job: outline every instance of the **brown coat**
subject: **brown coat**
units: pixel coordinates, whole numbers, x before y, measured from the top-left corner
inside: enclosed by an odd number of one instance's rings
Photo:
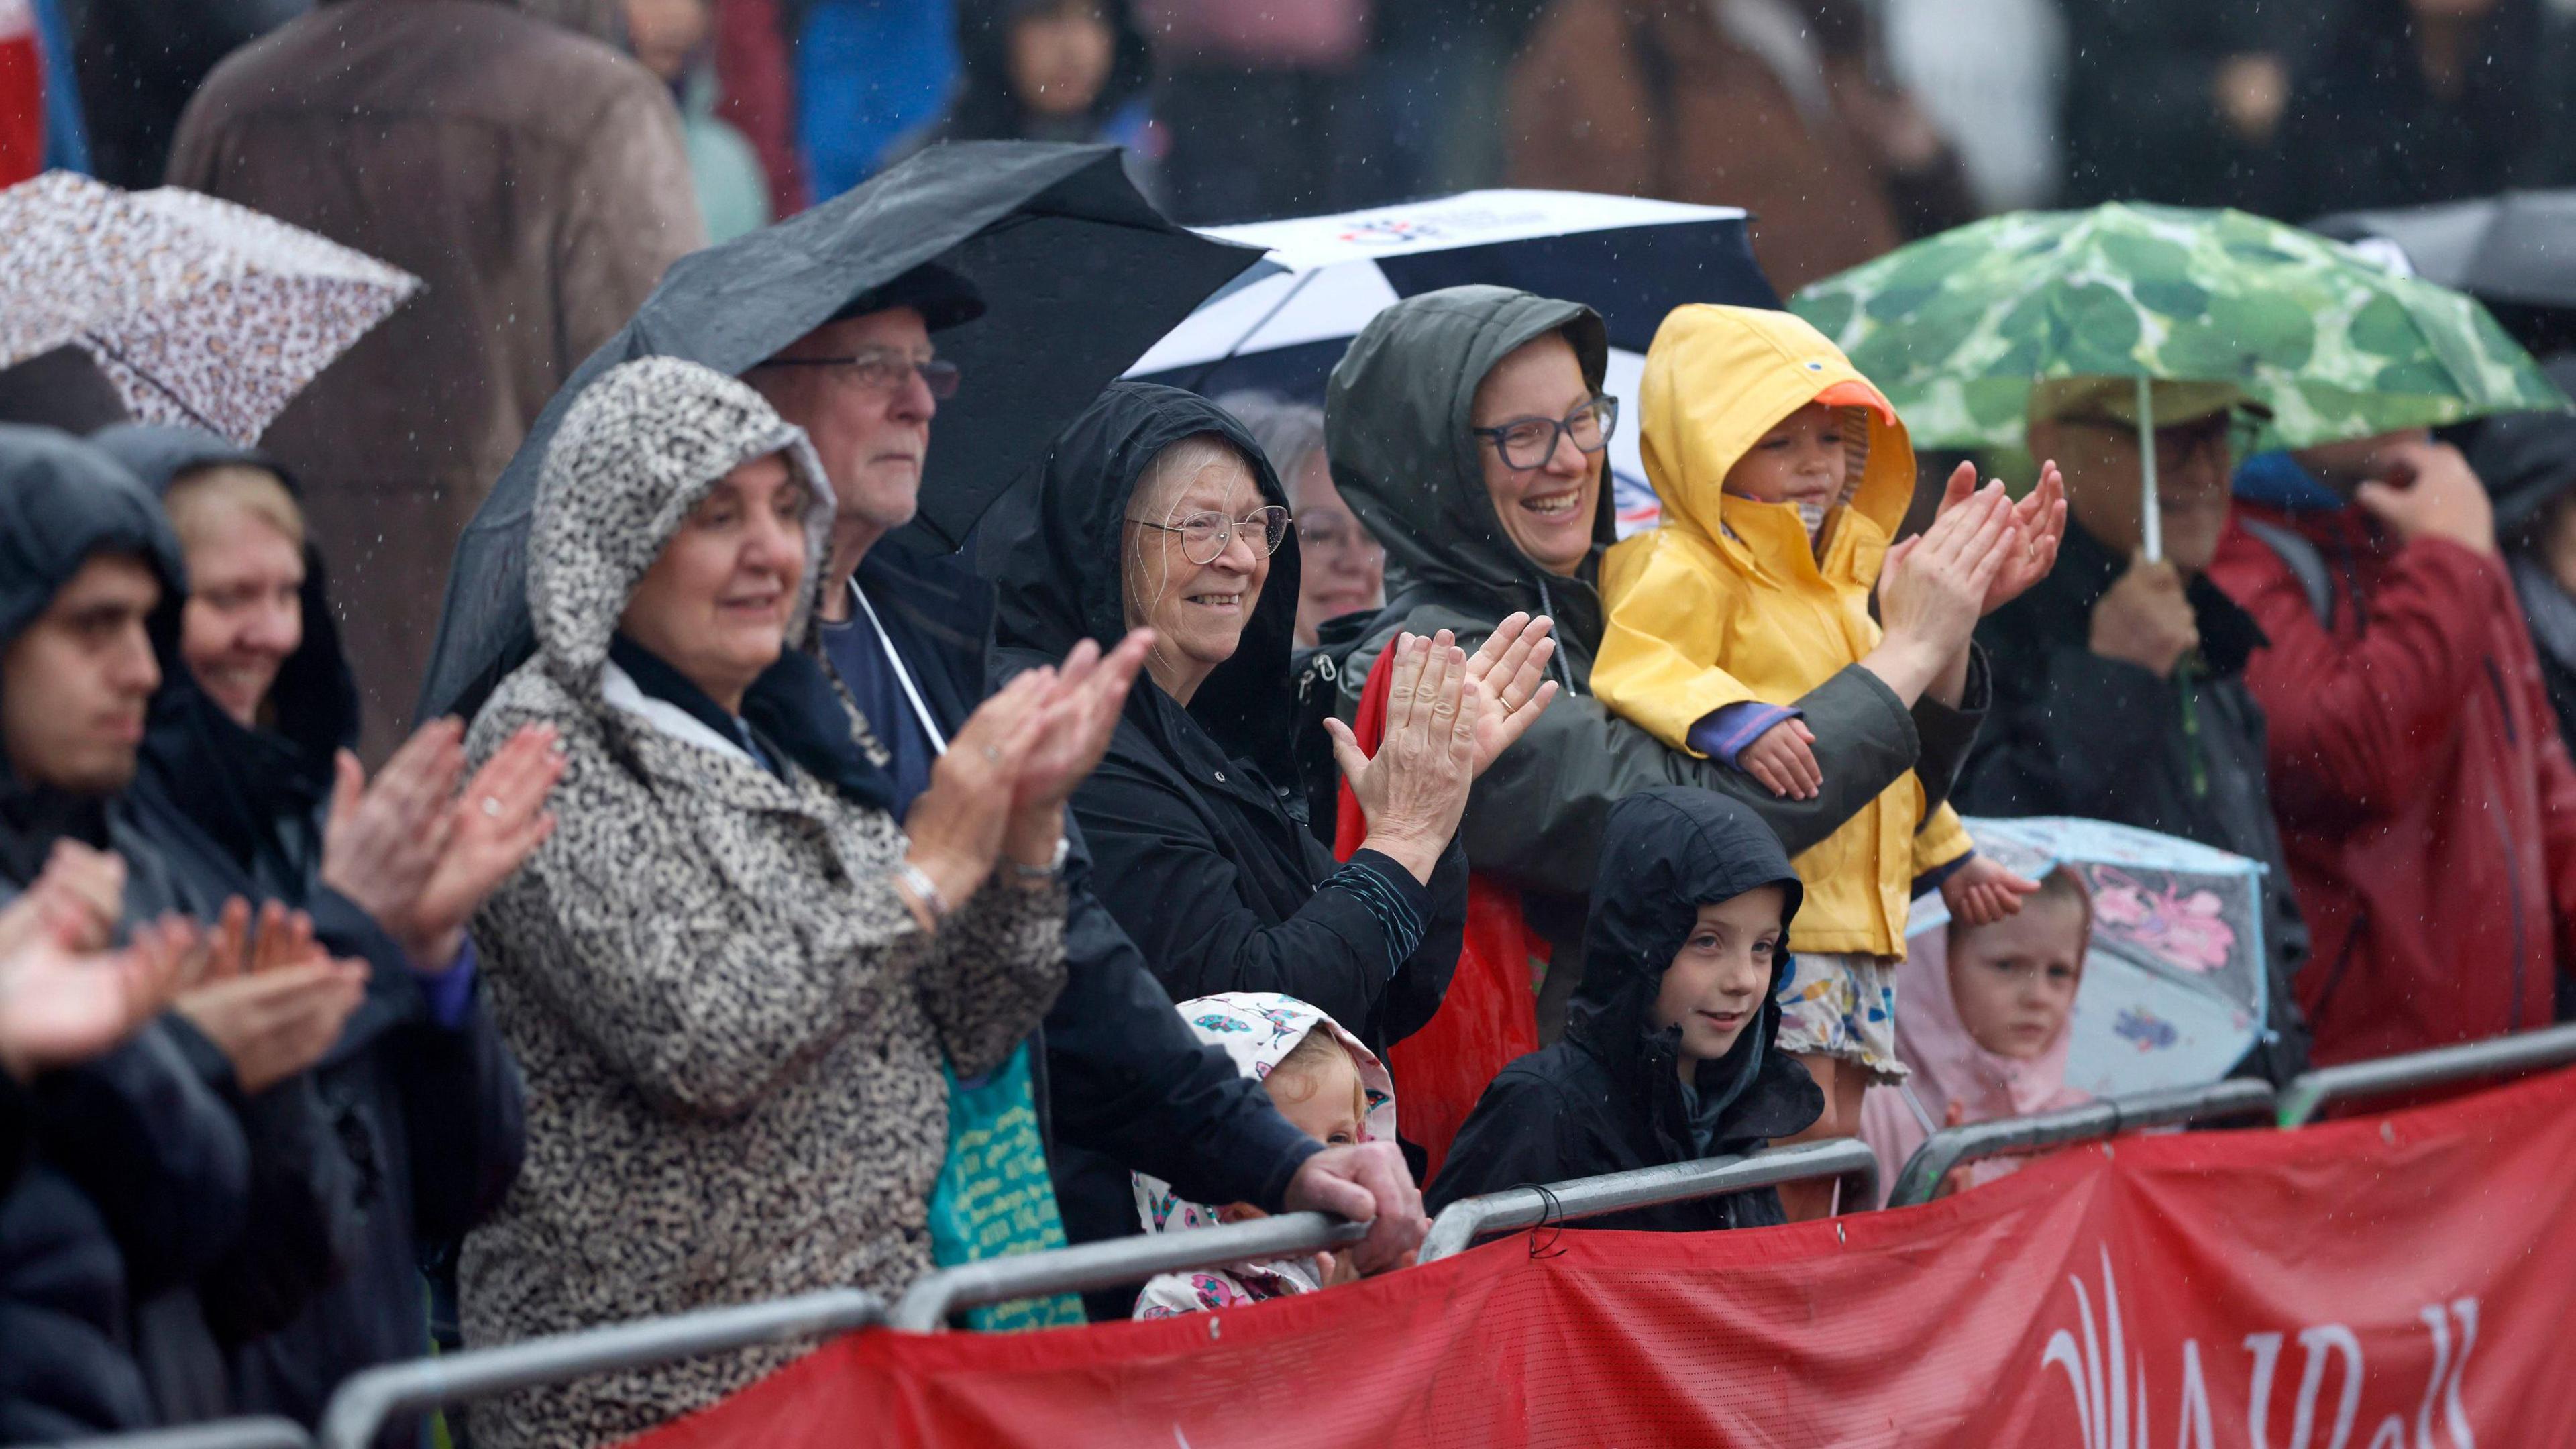
[[[1903,240],[1887,191],[1861,138],[1829,107],[1810,124],[1784,83],[1761,58],[1732,42],[1712,19],[1710,0],[1557,0],[1544,15],[1511,73],[1511,180],[1515,185],[1643,195],[1688,202],[1742,206],[1753,214],[1752,239],[1758,262],[1782,294],[1890,251]]]
[[[435,631],[454,541],[548,399],[582,360],[626,323],[672,260],[704,243],[675,107],[659,80],[601,43],[493,0],[349,0],[322,7],[225,60],[189,105],[171,154],[169,179],[304,226],[422,276],[427,289],[361,341],[280,415],[263,440],[301,480],[312,525],[346,610],[342,630],[368,706],[368,753],[380,760],[407,727]]]

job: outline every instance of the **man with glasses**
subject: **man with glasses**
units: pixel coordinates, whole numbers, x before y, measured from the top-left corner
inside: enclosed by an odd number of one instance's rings
[[[993,613],[992,588],[955,560],[913,550],[887,537],[913,518],[938,403],[973,382],[936,357],[934,334],[982,314],[983,301],[966,279],[933,263],[857,298],[816,329],[748,371],[744,379],[809,436],[835,492],[837,510],[817,615],[825,655],[890,754],[897,812],[923,789],[946,740],[985,695],[984,655]],[[1410,1182],[1383,1178],[1355,1148],[1325,1148],[1281,1117],[1258,1082],[1238,1076],[1228,1056],[1195,1040],[1137,950],[1087,887],[1088,861],[1069,819],[1067,981],[1041,1032],[1044,1050],[1033,1054],[1039,1112],[1051,1135],[1048,1158],[1068,1238],[1080,1242],[1138,1232],[1129,1171],[1163,1177],[1192,1202],[1249,1202],[1270,1211],[1323,1208],[1359,1217],[1372,1211],[1419,1219],[1419,1198]],[[1124,1319],[1129,1301],[1108,1290],[1087,1296],[1094,1313]],[[1234,524],[1198,522],[1210,555],[1225,545],[1212,537]]]
[[[2263,631],[2206,574],[2228,524],[2231,465],[2254,418],[2240,393],[2228,384],[2156,382],[2151,393],[2164,559],[2150,563],[2141,554],[2143,466],[2132,377],[2089,377],[2036,384],[2029,405],[2028,451],[2057,461],[2065,479],[2069,522],[2051,575],[1982,622],[1977,635],[1992,666],[1992,709],[1954,794],[1962,813],[2000,816],[2069,815],[2101,819],[2190,838],[2264,862],[2272,989],[2267,1030],[2237,1070],[2280,1083],[2305,1067],[2306,1034],[2288,985],[2308,951],[2270,803],[2263,712],[2245,683],[2248,658],[2265,643]]]

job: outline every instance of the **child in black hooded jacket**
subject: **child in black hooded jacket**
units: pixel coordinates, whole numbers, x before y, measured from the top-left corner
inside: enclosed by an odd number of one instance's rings
[[[1620,800],[1608,818],[1584,945],[1583,973],[1563,1040],[1507,1066],[1486,1089],[1425,1198],[1433,1212],[1459,1199],[1504,1189],[1744,1152],[1803,1130],[1822,1114],[1822,1095],[1799,1063],[1774,1048],[1780,1022],[1775,993],[1789,973],[1788,932],[1803,892],[1779,840],[1747,807],[1710,791],[1658,786]],[[1785,1222],[1777,1192],[1767,1188],[1585,1219],[1584,1226],[1692,1232]]]

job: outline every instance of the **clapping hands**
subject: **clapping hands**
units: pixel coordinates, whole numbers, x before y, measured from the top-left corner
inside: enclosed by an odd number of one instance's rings
[[[342,751],[326,831],[322,879],[369,913],[403,948],[416,968],[433,975],[447,970],[458,956],[464,924],[485,897],[519,867],[553,830],[553,818],[543,805],[563,768],[553,727],[532,725],[515,733],[459,792],[464,763],[462,723],[446,718],[424,726],[405,743],[370,784],[354,756]]]

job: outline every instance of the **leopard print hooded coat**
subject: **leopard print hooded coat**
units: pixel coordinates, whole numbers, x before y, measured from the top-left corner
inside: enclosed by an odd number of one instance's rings
[[[853,802],[791,763],[784,781],[754,763],[653,723],[603,691],[610,641],[631,589],[699,501],[738,463],[777,452],[813,493],[804,588],[788,637],[804,648],[833,499],[805,437],[739,382],[689,362],[653,357],[608,372],[572,409],[546,460],[531,530],[528,593],[540,651],[496,691],[468,736],[478,763],[524,724],[557,726],[568,765],[552,799],[556,831],[479,913],[473,931],[498,1021],[527,1078],[527,1162],[501,1211],[465,1241],[460,1274],[464,1335],[471,1346],[850,1284],[892,1297],[932,1267],[926,1205],[947,1147],[942,1055],[964,1076],[991,1070],[1037,1025],[1063,980],[1062,888],[990,884],[925,936],[889,877],[907,847],[896,820]],[[482,1449],[609,1443],[711,1402],[796,1355],[786,1346],[606,1376],[493,1401],[472,1410],[471,1431]]]

